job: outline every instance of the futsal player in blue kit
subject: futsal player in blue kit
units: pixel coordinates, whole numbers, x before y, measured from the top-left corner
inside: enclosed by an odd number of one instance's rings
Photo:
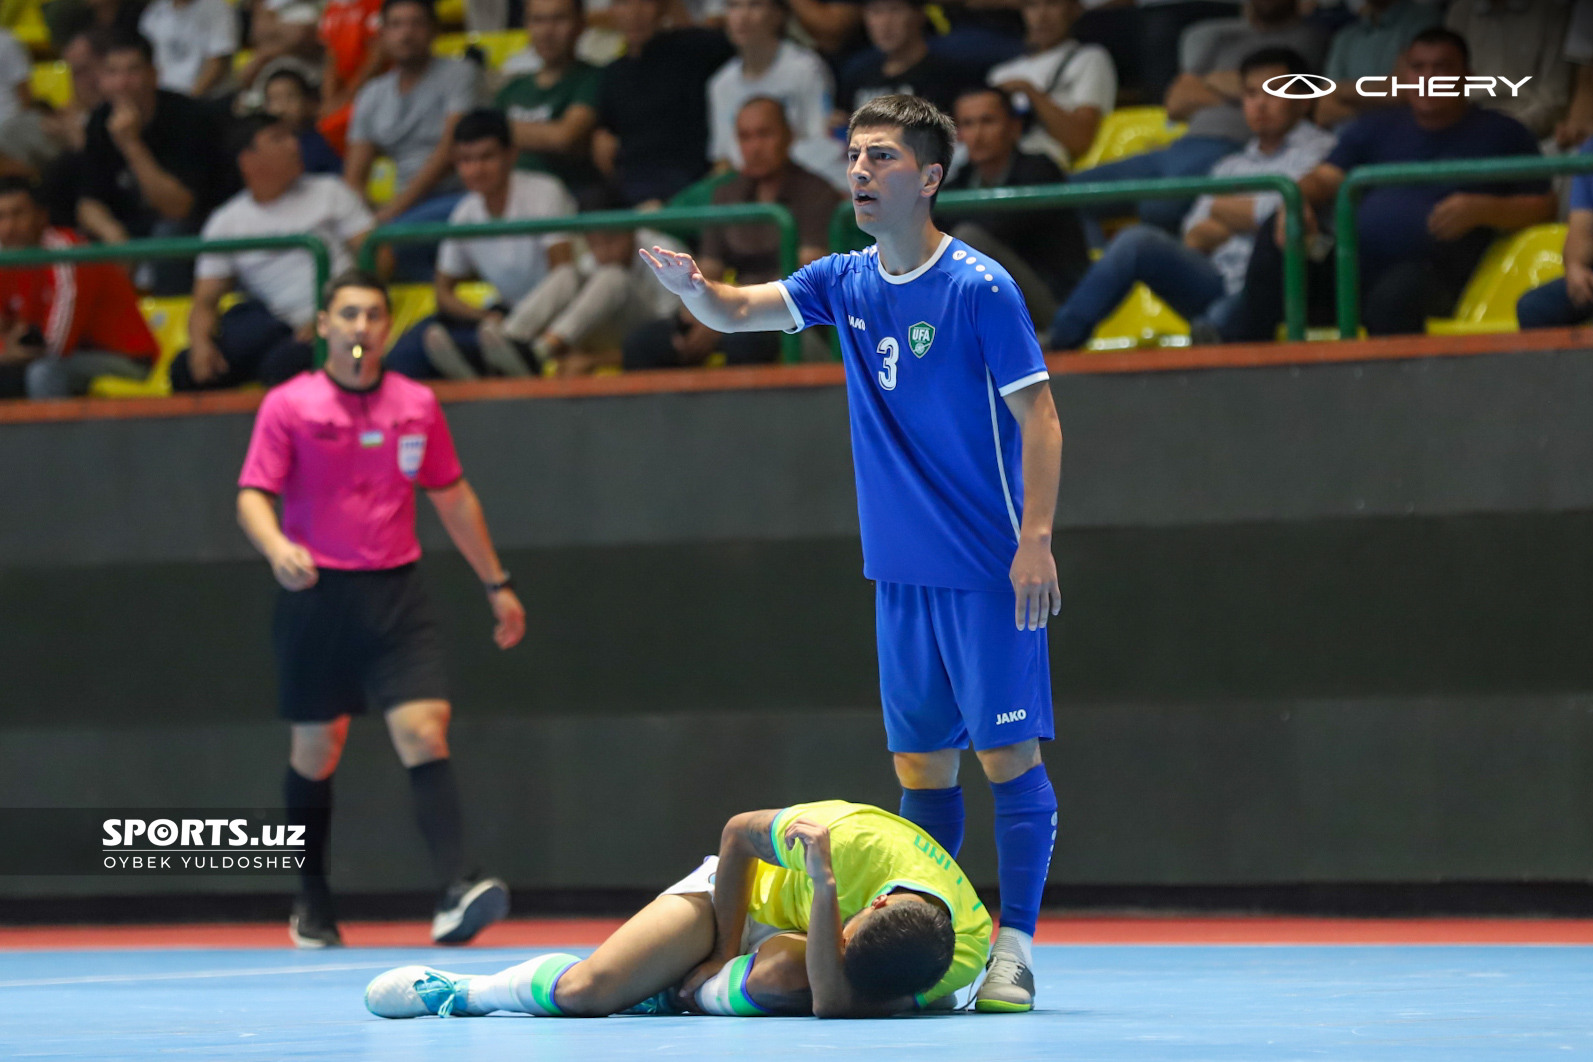
[[[1061,609],[1051,537],[1060,471],[1061,432],[1043,359],[1020,290],[1002,266],[935,228],[930,211],[953,152],[954,123],[930,103],[913,96],[886,96],[856,110],[848,128],[849,182],[857,225],[877,241],[867,250],[822,258],[780,282],[738,288],[705,280],[692,258],[655,247],[641,252],[659,278],[707,327],[723,332],[836,327],[844,355],[866,577],[875,581],[878,655],[887,737],[903,792],[899,811],[956,857],[964,832],[963,799],[957,780],[960,750],[972,743],[993,790],[1002,905],[999,931],[975,1006],[984,1011],[1027,1011],[1033,1008],[1032,940],[1056,831],[1056,798],[1039,753],[1039,742],[1053,737],[1046,622]]]

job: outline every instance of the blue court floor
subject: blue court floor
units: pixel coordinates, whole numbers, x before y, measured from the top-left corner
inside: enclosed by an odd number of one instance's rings
[[[0,1059],[193,1059],[594,1062],[641,1059],[923,1060],[1153,1060],[1233,1062],[1252,1060],[1507,1060],[1593,1056],[1593,948],[1565,946],[1051,946],[1037,949],[1040,1010],[1028,1015],[952,1014],[877,1021],[628,1017],[585,1021],[506,1016],[472,1019],[387,1021],[371,1017],[362,1006],[363,985],[382,968],[419,961],[465,972],[491,972],[528,957],[526,951],[404,951],[357,949],[307,954],[288,951],[61,951],[0,953]]]

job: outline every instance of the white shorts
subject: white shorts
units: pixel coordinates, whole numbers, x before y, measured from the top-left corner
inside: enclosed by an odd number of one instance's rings
[[[660,895],[675,895],[706,894],[712,902],[715,891],[715,880],[719,858],[716,854],[705,857],[702,864],[680,881],[664,890]],[[790,932],[755,921],[748,915],[738,954],[749,954],[756,951],[763,942],[780,933]]]

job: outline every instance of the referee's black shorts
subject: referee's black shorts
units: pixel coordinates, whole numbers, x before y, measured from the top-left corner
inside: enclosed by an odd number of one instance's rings
[[[280,715],[293,722],[326,722],[342,715],[360,715],[373,707],[381,712],[411,701],[448,698],[439,631],[415,563],[396,568],[370,571],[320,570],[316,585],[297,592],[279,591],[273,621],[273,644],[277,666]]]

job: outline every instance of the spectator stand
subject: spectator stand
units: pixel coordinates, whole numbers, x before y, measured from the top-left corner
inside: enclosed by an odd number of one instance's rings
[[[323,290],[331,275],[331,254],[321,238],[308,234],[279,234],[206,241],[196,236],[132,240],[118,244],[84,244],[58,248],[34,248],[0,251],[0,269],[48,266],[57,264],[114,261],[141,261],[157,258],[193,258],[202,253],[230,253],[265,250],[302,250],[310,254],[314,263],[316,292]],[[161,352],[147,379],[141,381],[99,376],[92,382],[90,393],[97,397],[159,397],[171,394],[169,366],[178,349],[171,345],[174,326],[179,318],[186,322],[186,297],[141,301],[147,317],[162,313],[160,320],[151,320],[161,342]],[[316,361],[324,356],[324,341],[316,340]]]
[[[360,248],[359,261],[366,268],[374,268],[378,248],[389,244],[487,238],[555,232],[566,233],[647,228],[698,230],[714,226],[762,222],[776,225],[780,233],[780,266],[783,276],[796,271],[798,259],[798,235],[795,221],[788,208],[771,202],[693,207],[667,207],[652,211],[599,211],[556,217],[518,219],[457,226],[447,222],[381,225],[369,232]],[[791,365],[801,360],[799,335],[789,334],[782,337],[782,361]]]
[[[1515,332],[1520,328],[1516,315],[1516,303],[1525,292],[1564,275],[1563,251],[1569,226],[1560,222],[1533,226],[1499,237],[1490,247],[1461,295],[1453,318],[1429,318],[1425,329],[1428,335],[1454,335]]]
[[[948,192],[937,199],[936,213],[977,213],[1000,210],[1034,210],[1156,198],[1192,198],[1200,195],[1252,192],[1276,192],[1282,197],[1285,212],[1284,287],[1285,336],[1292,342],[1306,339],[1306,297],[1303,199],[1297,183],[1279,174],[1220,177],[1163,178],[1135,181],[1084,182]],[[846,250],[856,245],[851,202],[840,203],[830,223],[832,250]],[[1131,292],[1124,304],[1132,302],[1138,293]]]
[[[1359,236],[1355,222],[1360,197],[1369,187],[1402,184],[1451,183],[1484,183],[1500,179],[1545,177],[1593,173],[1593,155],[1578,154],[1552,157],[1517,157],[1413,163],[1393,163],[1362,166],[1351,170],[1340,186],[1335,204],[1336,252],[1336,290],[1339,339],[1357,338],[1360,327],[1359,275]],[[1473,294],[1473,287],[1486,280],[1484,270],[1491,262],[1496,270],[1505,264],[1505,253],[1501,246],[1523,234],[1502,235],[1476,271],[1462,299]],[[1436,326],[1440,334],[1451,334],[1459,328],[1444,333],[1445,323]]]

